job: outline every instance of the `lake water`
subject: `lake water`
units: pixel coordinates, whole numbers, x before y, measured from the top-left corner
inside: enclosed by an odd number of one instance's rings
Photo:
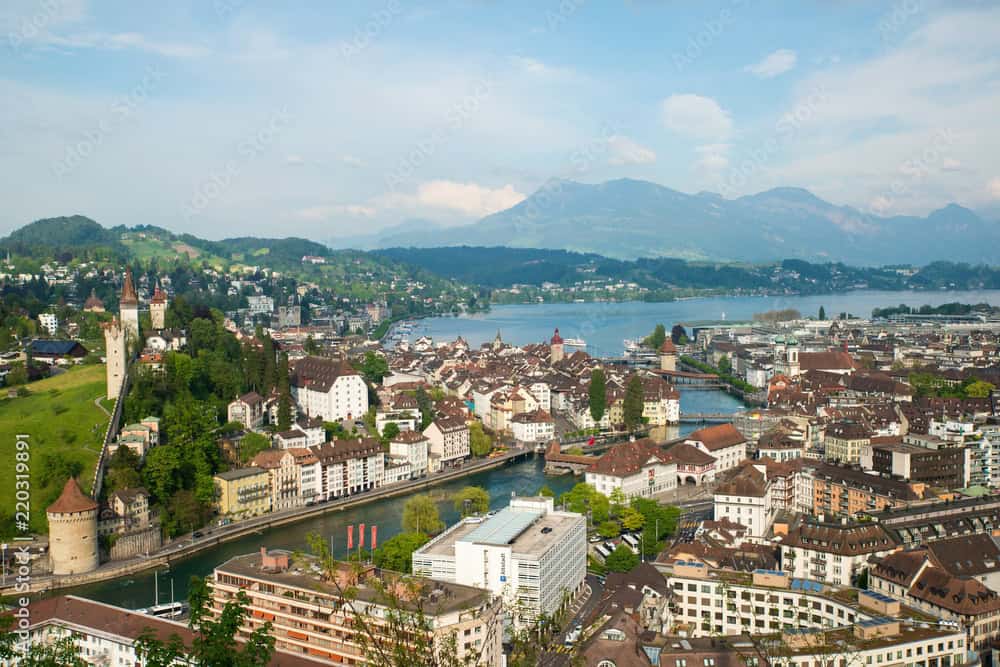
[[[663,323],[668,331],[676,323],[710,320],[749,321],[755,313],[779,309],[795,308],[805,316],[815,317],[821,305],[830,318],[844,311],[862,317],[869,317],[873,308],[904,304],[911,306],[936,305],[952,302],[1000,304],[1000,290],[966,291],[884,291],[860,290],[837,294],[779,297],[711,297],[661,303],[630,302],[616,303],[581,303],[493,306],[490,312],[467,316],[430,318],[416,323],[411,339],[426,334],[438,341],[452,340],[461,334],[473,347],[492,340],[499,329],[504,340],[517,345],[547,341],[556,326],[563,337],[583,338],[588,344],[587,351],[594,356],[621,356],[625,339],[641,338],[651,332],[657,323]]]

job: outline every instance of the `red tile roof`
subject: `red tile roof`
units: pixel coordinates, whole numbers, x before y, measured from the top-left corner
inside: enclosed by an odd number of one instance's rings
[[[708,450],[713,451],[744,443],[747,439],[731,423],[727,423],[700,429],[689,434],[686,439],[689,442],[701,442]]]
[[[46,509],[47,514],[61,514],[94,511],[98,510],[98,503],[84,493],[78,483],[76,479],[71,477],[67,481],[61,494],[57,500]]]

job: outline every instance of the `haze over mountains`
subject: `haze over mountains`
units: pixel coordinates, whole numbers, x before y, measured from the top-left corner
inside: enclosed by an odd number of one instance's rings
[[[1000,240],[1000,225],[954,203],[922,217],[906,216],[879,217],[822,200],[803,188],[782,187],[731,200],[714,193],[686,194],[645,180],[619,179],[595,185],[555,179],[512,208],[492,214],[470,225],[442,228],[423,220],[408,222],[368,236],[341,239],[337,246],[358,248],[427,247],[463,245],[561,249],[596,253],[613,258],[660,257],[760,262],[786,258],[798,258],[813,261],[842,261],[857,265],[924,264],[937,260],[995,263]]]

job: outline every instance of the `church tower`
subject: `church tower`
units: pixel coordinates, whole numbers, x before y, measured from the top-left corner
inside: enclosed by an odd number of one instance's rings
[[[132,277],[131,271],[127,267],[120,302],[120,319],[122,324],[130,336],[138,340],[139,334],[139,328],[138,299]]]
[[[165,316],[168,300],[166,293],[161,289],[158,283],[150,300],[150,306],[151,326],[153,330],[161,330],[165,328]]]
[[[792,378],[796,377],[800,374],[799,355],[798,341],[795,338],[791,337],[787,340],[787,345],[786,349],[788,373]]]
[[[550,363],[555,364],[561,361],[564,357],[564,342],[560,335],[558,327],[556,328],[550,342]]]
[[[116,318],[103,325],[106,348],[106,386],[107,396],[109,400],[117,399],[121,391],[125,376],[127,353],[127,333],[123,326]]]

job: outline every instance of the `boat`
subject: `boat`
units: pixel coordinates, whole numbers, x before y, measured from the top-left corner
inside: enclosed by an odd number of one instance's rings
[[[566,338],[563,342],[565,346],[570,347],[586,347],[587,343],[581,338],[574,338]]]
[[[640,341],[632,339],[624,339],[624,356],[627,361],[631,363],[655,362],[658,358],[657,352],[643,345]]]
[[[186,602],[177,602],[165,603],[142,609],[136,610],[140,613],[159,618],[179,618],[185,616],[188,612],[188,606]]]

